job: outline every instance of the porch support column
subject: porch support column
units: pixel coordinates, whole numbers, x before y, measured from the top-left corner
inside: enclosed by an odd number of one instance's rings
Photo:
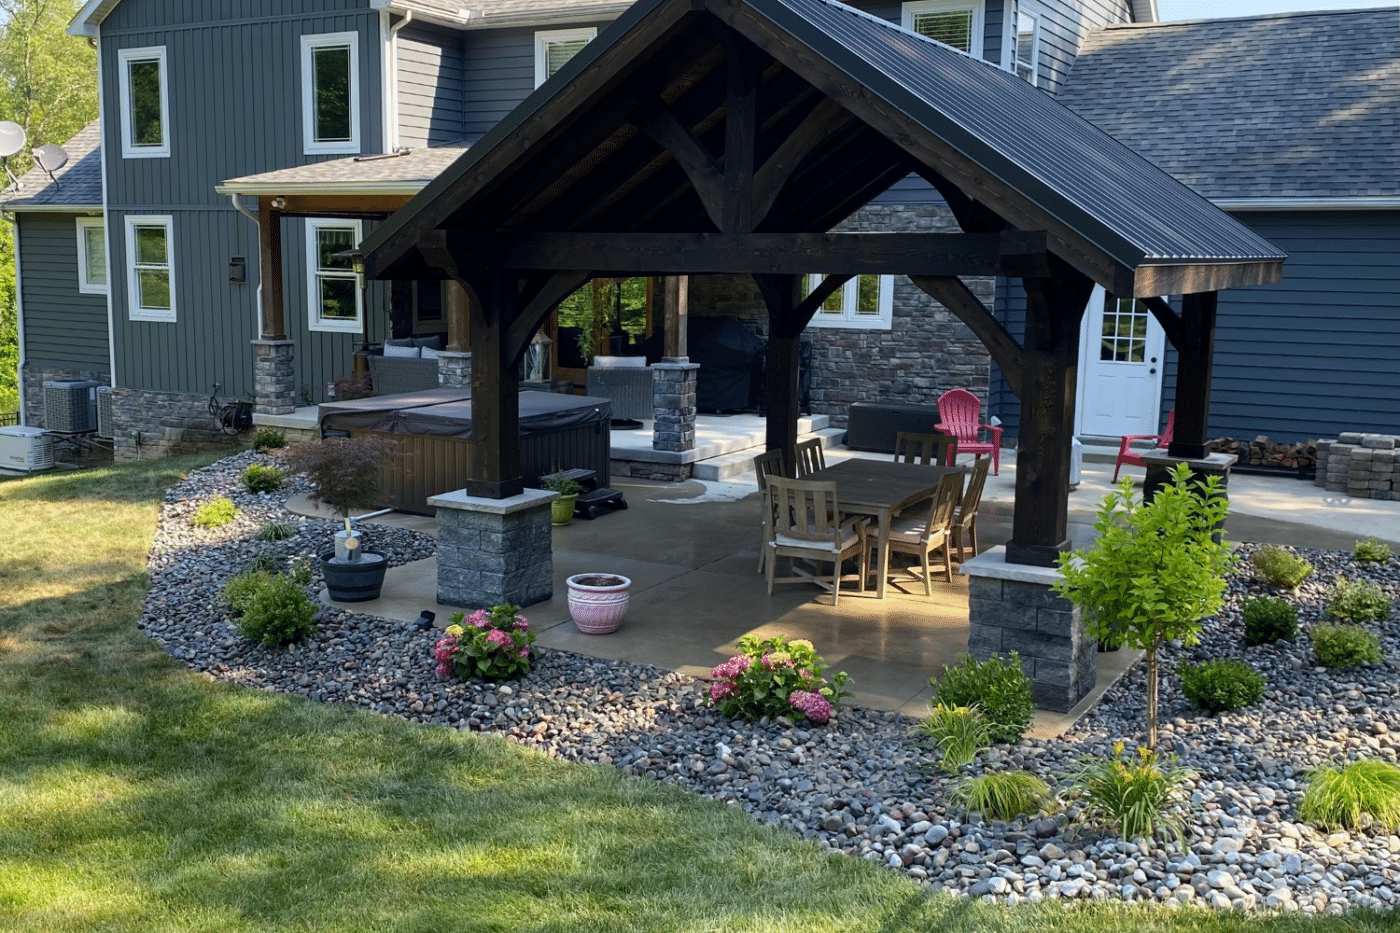
[[[445,284],[448,337],[447,348],[438,355],[438,372],[439,384],[443,386],[470,386],[471,368],[471,358],[469,336],[470,299],[466,287],[454,279],[448,279]]]
[[[688,357],[688,276],[666,276],[661,279],[661,283],[664,329],[664,356],[675,359]]]
[[[495,270],[487,275],[481,286],[474,289],[481,301],[472,301],[470,334],[472,353],[472,456],[466,488],[468,495],[487,499],[503,499],[519,495],[524,489],[519,458],[519,398],[518,359],[510,358],[506,334],[518,313],[518,280],[509,271]]]
[[[783,450],[790,469],[795,465],[799,412],[800,338],[806,320],[796,312],[801,300],[799,275],[754,275],[755,280],[764,298],[768,310],[766,450]]]
[[[285,327],[281,229],[282,213],[272,208],[272,197],[259,198],[260,300],[259,338],[252,341],[255,411],[260,414],[281,415],[296,411],[297,387],[294,343],[287,339]]]
[[[1019,435],[1013,531],[1006,553],[1007,563],[1054,567],[1059,554],[1070,549],[1067,528],[1067,500],[1073,435],[1079,325],[1094,283],[1081,274],[1061,264],[1055,278],[1023,278],[1027,304],[1023,357],[1021,426]]]
[[[1208,456],[1208,425],[1218,291],[1183,295],[1181,339],[1178,345],[1178,368],[1173,439],[1168,448],[1170,456],[1186,459],[1202,459]]]

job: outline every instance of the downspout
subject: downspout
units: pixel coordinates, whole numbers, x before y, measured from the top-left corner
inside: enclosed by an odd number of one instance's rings
[[[26,424],[26,407],[24,371],[26,360],[25,321],[23,295],[23,282],[20,245],[20,233],[17,218],[12,211],[0,211],[0,217],[11,226],[15,265],[15,297],[16,301],[18,353],[16,374],[19,405],[19,424]]]
[[[385,130],[386,144],[385,151],[391,153],[397,150],[400,142],[398,89],[399,91],[397,41],[399,32],[413,21],[414,11],[405,9],[401,20],[389,27],[387,47],[388,60],[385,67],[385,73],[388,85],[385,103]]]
[[[229,197],[232,207],[237,211],[252,221],[258,233],[255,237],[258,282],[255,307],[256,319],[255,339],[261,339],[262,335],[263,307],[263,280],[260,267],[261,251],[261,240],[260,217],[241,204],[240,197],[237,193],[230,193]]]

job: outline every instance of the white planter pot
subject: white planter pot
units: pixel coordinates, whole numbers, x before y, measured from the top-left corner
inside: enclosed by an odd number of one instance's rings
[[[568,603],[571,615],[579,630],[587,634],[606,634],[615,631],[621,622],[629,604],[631,579],[615,574],[590,573],[571,576],[567,579],[568,591]]]

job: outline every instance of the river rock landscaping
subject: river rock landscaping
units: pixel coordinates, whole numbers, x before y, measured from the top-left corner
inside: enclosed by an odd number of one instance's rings
[[[314,635],[286,649],[265,649],[240,636],[219,591],[252,557],[267,553],[289,563],[328,550],[338,523],[290,515],[285,498],[309,487],[296,476],[274,493],[251,493],[238,480],[246,465],[278,461],[250,452],[221,460],[174,485],[166,496],[149,561],[152,582],[141,626],[169,655],[217,680],[358,707],[407,720],[509,737],[561,759],[610,765],[742,807],[755,818],[954,892],[1012,903],[1049,898],[1119,898],[1221,908],[1339,912],[1355,906],[1392,908],[1400,897],[1400,835],[1318,830],[1295,818],[1311,767],[1366,757],[1393,761],[1400,744],[1400,631],[1391,620],[1368,626],[1380,636],[1385,660],[1342,671],[1319,668],[1306,632],[1324,619],[1325,592],[1337,576],[1371,580],[1395,598],[1400,592],[1396,562],[1362,563],[1344,553],[1297,549],[1317,570],[1290,598],[1299,608],[1299,640],[1245,648],[1241,610],[1244,598],[1275,592],[1250,578],[1247,562],[1232,576],[1225,610],[1207,623],[1200,645],[1164,649],[1160,746],[1194,771],[1186,814],[1187,852],[1155,842],[1128,842],[1074,823],[1075,811],[987,823],[949,804],[956,781],[988,771],[1024,768],[1054,784],[1086,755],[1110,755],[1114,742],[1143,742],[1143,673],[1140,664],[1063,738],[996,747],[952,777],[929,765],[935,754],[915,743],[907,717],[841,706],[828,725],[730,721],[708,707],[705,682],[659,669],[544,649],[524,678],[501,685],[438,679],[433,670],[437,630],[322,606]],[[1212,717],[1183,699],[1174,670],[1178,661],[1241,658],[1267,677],[1267,695],[1256,706]],[[366,544],[396,566],[434,553],[430,536],[377,524],[366,530]],[[215,496],[227,496],[239,509],[231,524],[209,529],[192,525],[195,509]],[[298,534],[284,541],[257,541],[257,530],[269,520],[291,522]]]

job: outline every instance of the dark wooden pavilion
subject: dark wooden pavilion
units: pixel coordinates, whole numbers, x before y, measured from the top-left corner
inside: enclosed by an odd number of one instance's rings
[[[469,331],[478,473],[467,485],[469,495],[500,500],[522,491],[517,447],[517,364],[542,320],[571,292],[596,275],[752,274],[769,313],[768,446],[791,449],[796,438],[799,336],[825,298],[856,274],[905,274],[962,320],[983,341],[1023,403],[1011,562],[1048,566],[1067,545],[1067,502],[1079,323],[1093,285],[1147,300],[1180,354],[1173,456],[1204,456],[1217,290],[1277,281],[1285,254],[1126,148],[1013,75],[832,0],[640,0],[557,74],[365,241],[366,272],[374,278],[455,279],[470,298],[450,322],[449,343],[462,350]],[[832,234],[827,231],[911,171],[927,179],[947,200],[962,234]],[[988,274],[1018,277],[1029,295],[1025,336],[1015,340],[957,277]],[[813,271],[827,274],[820,287],[803,297],[800,278]],[[1184,295],[1177,312],[1161,296]]]

